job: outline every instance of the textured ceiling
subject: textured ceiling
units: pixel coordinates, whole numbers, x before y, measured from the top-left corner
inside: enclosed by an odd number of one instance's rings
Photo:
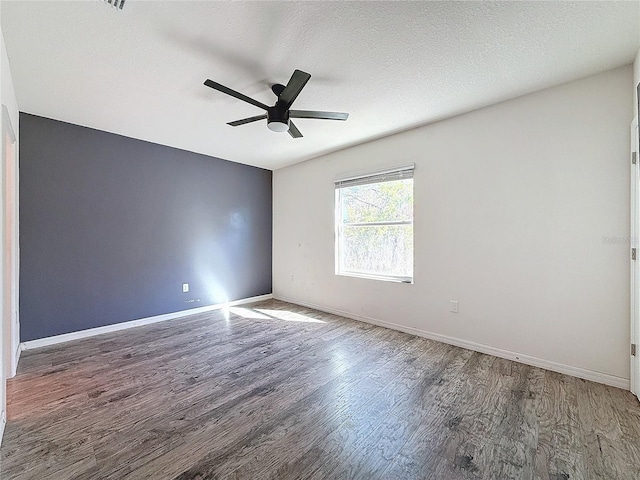
[[[640,4],[636,2],[297,2],[211,2],[127,0],[121,12],[98,0],[64,2],[4,1],[1,6],[1,21],[20,110],[115,133],[271,169],[302,161],[322,154],[632,62],[640,46]],[[348,122],[301,119],[295,122],[305,137],[299,139],[267,130],[265,121],[233,128],[227,122],[263,113],[255,107],[203,86],[207,77],[271,105],[276,101],[268,86],[273,82],[286,83],[295,67],[313,75],[293,108],[350,112]]]

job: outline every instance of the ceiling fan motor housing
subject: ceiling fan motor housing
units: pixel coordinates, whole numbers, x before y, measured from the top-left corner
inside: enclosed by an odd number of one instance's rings
[[[289,120],[290,114],[288,109],[279,108],[277,103],[276,106],[268,108],[267,113],[268,128],[273,131],[280,132],[285,132],[289,130]]]

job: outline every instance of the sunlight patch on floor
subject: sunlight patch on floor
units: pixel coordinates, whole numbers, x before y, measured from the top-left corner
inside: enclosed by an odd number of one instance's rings
[[[229,307],[228,309],[231,313],[247,319],[256,319],[269,320],[272,318],[253,310],[248,308],[236,307]]]
[[[275,318],[286,321],[308,323],[326,323],[325,321],[317,319],[297,313],[284,310],[262,309],[256,309],[257,311],[269,316],[270,317]]]

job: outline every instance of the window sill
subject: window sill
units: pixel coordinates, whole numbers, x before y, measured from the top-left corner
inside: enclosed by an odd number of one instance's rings
[[[336,276],[340,276],[353,277],[372,280],[377,280],[391,282],[396,283],[413,284],[414,282],[413,277],[403,277],[389,276],[370,274],[355,272],[336,272]]]

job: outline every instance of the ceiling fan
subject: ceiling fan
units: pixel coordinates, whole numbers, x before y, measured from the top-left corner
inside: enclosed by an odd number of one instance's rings
[[[267,114],[264,114],[227,123],[234,127],[261,120],[267,119],[267,125],[270,130],[277,132],[283,132],[288,131],[293,138],[300,138],[302,135],[291,119],[298,118],[325,119],[346,121],[349,113],[299,110],[291,110],[290,107],[311,77],[308,73],[299,70],[295,70],[286,86],[279,84],[272,85],[271,89],[278,98],[274,106],[268,106],[239,92],[233,90],[209,79],[205,80],[204,85],[244,101],[265,110]]]

